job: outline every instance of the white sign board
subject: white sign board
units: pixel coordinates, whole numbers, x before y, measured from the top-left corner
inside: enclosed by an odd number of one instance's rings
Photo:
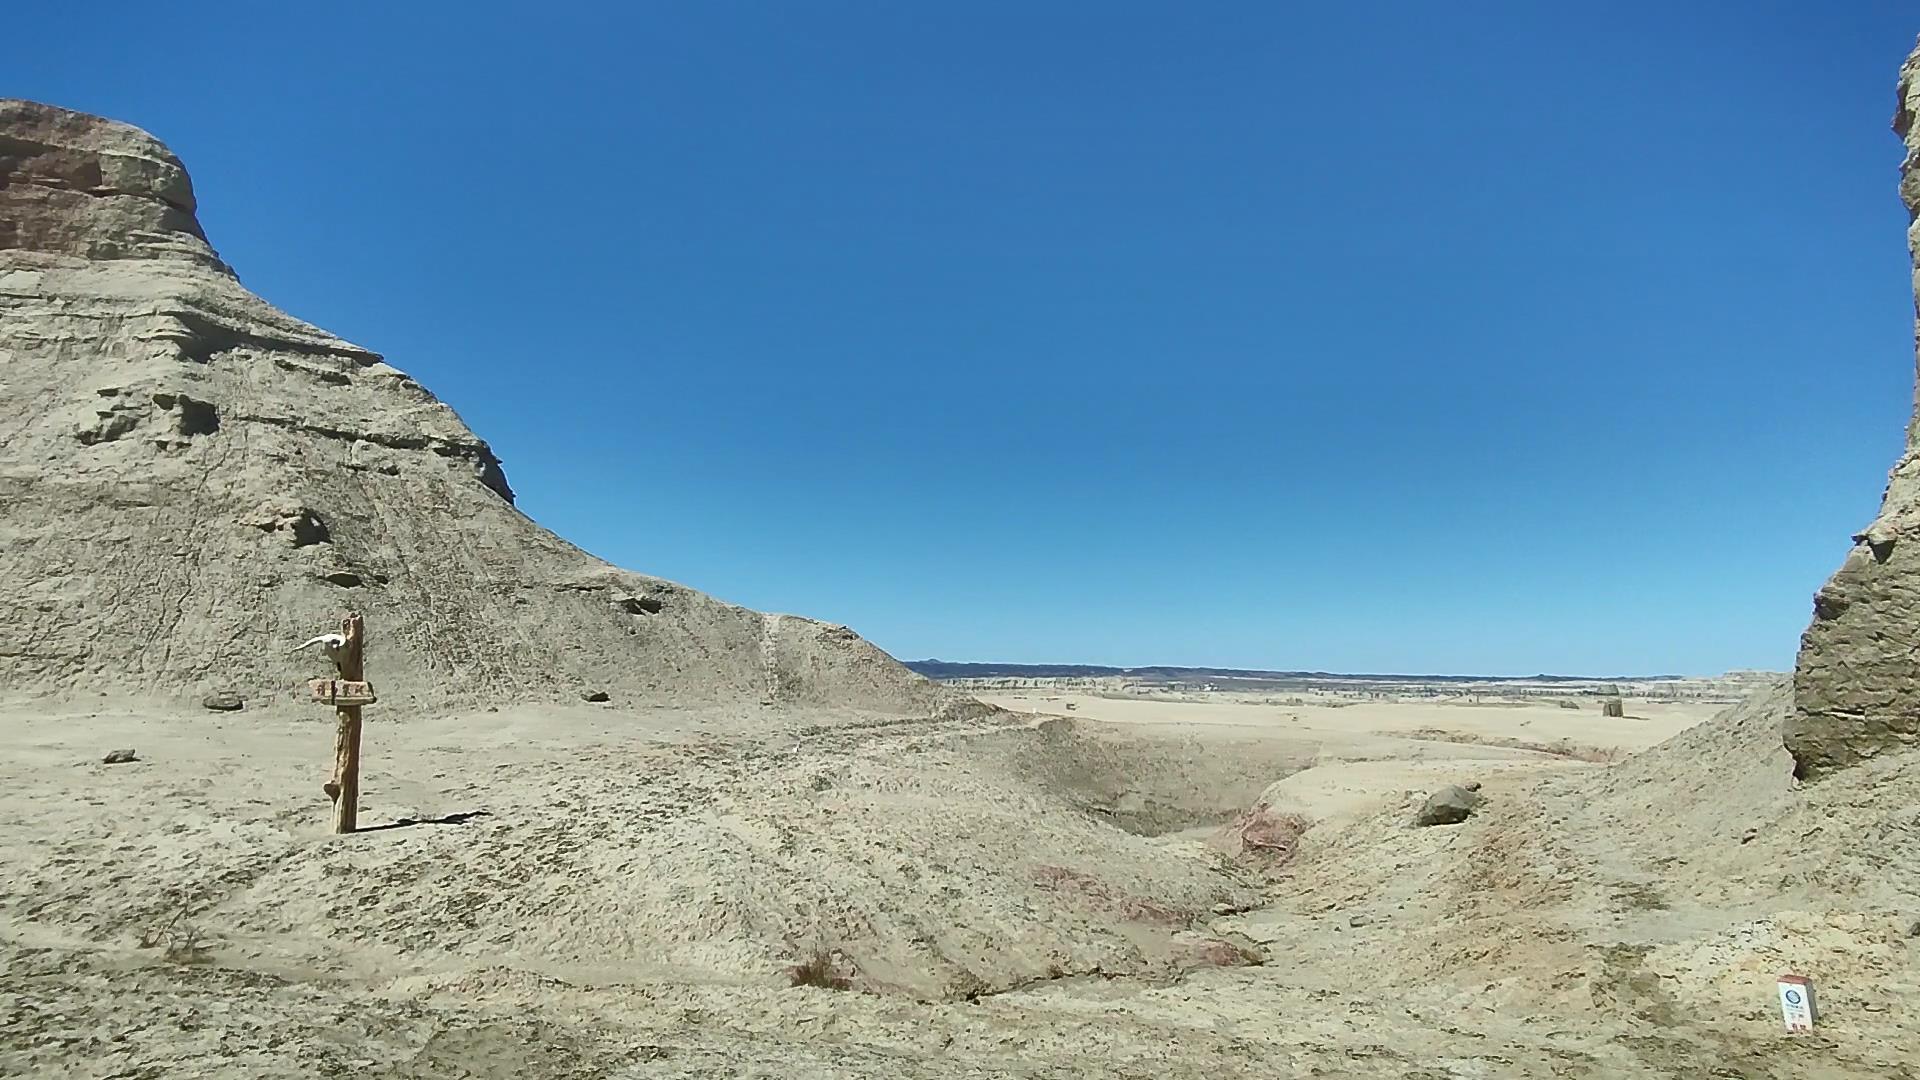
[[[1814,1025],[1815,1013],[1813,985],[1806,977],[1795,975],[1781,975],[1778,980],[1778,989],[1785,1026],[1789,1032],[1811,1031]]]

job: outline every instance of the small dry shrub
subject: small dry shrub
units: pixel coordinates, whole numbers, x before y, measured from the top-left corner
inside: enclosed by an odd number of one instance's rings
[[[202,935],[198,928],[184,921],[186,907],[180,906],[174,908],[170,914],[151,925],[143,931],[137,941],[137,946],[142,949],[162,949],[165,961],[178,964],[196,964],[209,962],[212,958],[211,951],[202,941]]]
[[[1624,882],[1615,885],[1613,899],[1616,911],[1651,911],[1668,910],[1669,904],[1655,886],[1640,882]]]
[[[851,980],[839,971],[830,950],[823,945],[816,944],[799,962],[787,969],[791,987],[810,986],[833,990],[847,990],[851,988]]]

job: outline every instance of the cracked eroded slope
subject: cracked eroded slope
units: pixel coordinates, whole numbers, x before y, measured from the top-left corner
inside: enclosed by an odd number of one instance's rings
[[[0,480],[0,624],[0,689],[32,692],[117,691],[191,693],[216,688],[282,695],[312,672],[313,660],[283,653],[352,607],[368,615],[372,666],[385,698],[401,701],[541,700],[601,689],[630,704],[653,699],[850,706],[896,713],[930,714],[954,700],[848,630],[796,617],[771,617],[593,559],[520,514],[497,457],[444,403],[377,355],[284,314],[244,289],[203,238],[187,173],[161,143],[127,125],[30,102],[0,99]]]
[[[1842,566],[1816,595],[1812,621],[1804,633],[1794,675],[1795,711],[1785,730],[1785,740],[1801,775],[1814,778],[1881,755],[1920,746],[1920,696],[1913,693],[1920,669],[1920,547],[1914,536],[1920,525],[1920,402],[1917,398],[1915,418],[1909,423],[1905,451],[1890,473],[1878,516],[1858,534]],[[1920,48],[1916,48],[1900,71],[1894,129],[1906,145],[1899,190],[1910,220],[1906,238],[1913,256],[1916,311],[1920,313],[1920,121]]]

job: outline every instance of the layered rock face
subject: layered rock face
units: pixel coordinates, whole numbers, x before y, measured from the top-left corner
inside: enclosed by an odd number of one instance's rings
[[[203,236],[187,171],[159,141],[128,125],[27,101],[0,100],[0,576],[0,691],[290,694],[325,662],[287,650],[356,609],[369,621],[368,667],[385,700],[439,702],[569,699],[590,688],[632,705],[651,700],[829,705],[914,715],[935,712],[955,699],[843,627],[746,610],[662,580],[617,569],[569,545],[519,513],[497,457],[442,401],[377,355],[282,313],[243,288]]]
[[[1878,517],[1858,536],[1842,567],[1815,596],[1814,619],[1804,635],[1794,677],[1795,711],[1786,728],[1785,739],[1801,776],[1816,776],[1892,749],[1920,744],[1920,401],[1917,397],[1915,417],[1908,427],[1906,451],[1892,470]],[[1920,51],[1918,47],[1901,69],[1894,129],[1907,146],[1899,192],[1909,212],[1908,241],[1914,256],[1916,315],[1920,319]]]

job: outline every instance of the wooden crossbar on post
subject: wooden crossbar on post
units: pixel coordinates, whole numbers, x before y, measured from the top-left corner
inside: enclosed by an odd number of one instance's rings
[[[362,716],[360,704],[338,704],[333,779],[325,788],[334,801],[334,833],[342,834],[355,832],[357,824]],[[342,623],[343,645],[332,652],[340,681],[359,683],[365,680],[363,657],[365,631],[363,618],[357,613],[349,613]]]

